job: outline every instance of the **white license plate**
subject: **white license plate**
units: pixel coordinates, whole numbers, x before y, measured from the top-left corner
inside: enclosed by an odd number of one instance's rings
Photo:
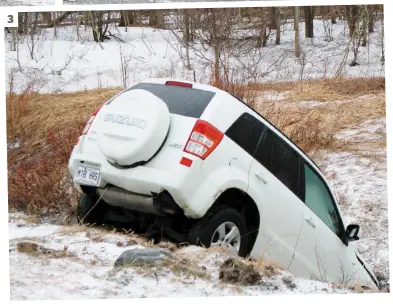
[[[83,166],[78,166],[77,172],[76,173],[74,177],[74,181],[78,183],[89,185],[98,185],[100,176],[100,171],[101,170]]]

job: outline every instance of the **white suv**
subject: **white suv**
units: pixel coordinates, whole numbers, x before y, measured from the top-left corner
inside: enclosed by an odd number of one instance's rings
[[[150,234],[159,233],[180,242],[209,246],[218,245],[227,246],[241,256],[273,260],[298,276],[353,286],[357,285],[377,288],[377,279],[349,242],[358,240],[359,225],[350,225],[345,229],[337,204],[320,170],[301,150],[270,123],[234,96],[208,85],[160,79],[144,81],[118,94],[92,113],[71,155],[69,169],[77,189],[82,195],[78,208],[78,217],[86,222],[100,224],[106,221],[127,222]]]

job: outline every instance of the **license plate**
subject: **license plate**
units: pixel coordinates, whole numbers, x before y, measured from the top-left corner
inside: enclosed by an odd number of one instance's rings
[[[74,181],[78,183],[89,185],[98,185],[100,176],[100,171],[101,170],[83,166],[78,166],[77,172],[76,173],[74,177]]]

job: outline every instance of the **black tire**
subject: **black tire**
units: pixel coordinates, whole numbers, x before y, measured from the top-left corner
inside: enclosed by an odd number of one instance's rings
[[[210,247],[213,235],[218,227],[222,224],[226,222],[230,222],[236,225],[240,232],[241,236],[240,247],[238,255],[242,257],[246,257],[249,253],[249,238],[247,234],[247,226],[244,218],[239,212],[234,209],[229,207],[221,206],[222,207],[215,208],[211,211],[206,214],[203,218],[193,225],[189,233],[189,243],[192,245],[196,245],[206,247]]]
[[[77,220],[79,224],[89,224],[93,225],[93,224],[98,226],[103,224],[107,210],[108,209],[106,203],[102,200],[97,203],[98,198],[93,197],[88,195],[81,195],[77,208]]]

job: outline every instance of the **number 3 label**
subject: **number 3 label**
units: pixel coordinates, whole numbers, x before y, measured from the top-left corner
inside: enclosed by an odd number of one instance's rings
[[[17,12],[13,13],[9,12],[6,12],[3,18],[3,26],[6,27],[18,27],[18,14]]]

